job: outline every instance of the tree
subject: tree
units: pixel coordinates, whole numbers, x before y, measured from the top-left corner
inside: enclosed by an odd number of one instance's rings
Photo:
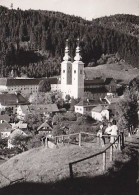
[[[115,118],[120,131],[130,132],[130,128],[132,125],[135,129],[137,127],[138,121],[138,113],[137,93],[138,95],[137,91],[136,86],[131,86],[125,90],[123,97],[116,105],[116,111]]]
[[[38,91],[41,92],[49,92],[51,89],[51,87],[49,79],[45,79],[45,80],[40,81]]]

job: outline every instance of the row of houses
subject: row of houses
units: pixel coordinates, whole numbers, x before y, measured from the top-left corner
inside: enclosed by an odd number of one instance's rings
[[[90,99],[80,101],[79,103],[74,106],[75,108],[75,112],[78,113],[83,114],[81,115],[86,114],[93,118],[94,119],[99,121],[103,121],[104,119],[109,120],[110,120],[110,117],[115,113],[116,107],[116,103],[124,96],[113,97],[109,95],[110,96],[105,96],[105,98],[103,99],[100,98],[99,100],[88,100]]]

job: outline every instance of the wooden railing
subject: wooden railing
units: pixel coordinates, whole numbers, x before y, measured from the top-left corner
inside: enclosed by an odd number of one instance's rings
[[[74,137],[75,137],[77,141],[78,138],[78,145],[81,146],[82,140],[82,135],[86,135],[95,137],[96,139],[97,135],[95,134],[94,134],[83,132],[79,132],[81,133],[76,133],[65,135],[56,136],[54,137],[56,146],[58,143],[59,142],[63,143],[64,146],[65,140],[68,140],[68,145],[70,143],[70,139]]]
[[[110,156],[109,161],[113,161],[113,153],[114,143],[115,145],[118,141],[118,150],[122,150],[121,149],[123,146],[123,142],[122,144],[123,138],[122,139],[123,135],[121,133],[120,136],[119,134],[117,138],[117,135],[115,141],[102,151],[95,154],[87,157],[85,158],[80,159],[76,161],[69,163],[69,166],[70,178],[73,178],[73,168],[72,170],[73,165],[89,159],[93,158],[97,156],[102,155],[102,162],[103,160],[102,165],[103,171],[107,170],[106,169],[106,163],[107,165],[106,158],[106,152],[109,148],[110,150]]]

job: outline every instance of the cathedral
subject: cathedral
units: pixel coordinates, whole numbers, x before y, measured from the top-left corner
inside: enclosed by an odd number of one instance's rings
[[[79,39],[78,41],[76,49],[76,53],[74,58],[74,62],[71,62],[71,59],[69,55],[68,40],[66,42],[65,52],[65,56],[63,57],[63,61],[61,64],[61,78],[60,91],[62,92],[62,96],[65,100],[66,95],[68,95],[71,97],[75,98],[75,99],[83,97],[84,93],[84,63],[82,62],[82,58],[80,55]]]

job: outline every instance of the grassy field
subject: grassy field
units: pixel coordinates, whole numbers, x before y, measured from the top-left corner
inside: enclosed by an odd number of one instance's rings
[[[12,158],[5,163],[0,166],[0,172],[1,186],[4,185],[8,185],[10,181],[16,180],[17,179],[24,178],[28,181],[39,182],[37,181],[43,180],[43,182],[49,182],[58,180],[69,177],[69,170],[68,163],[79,159],[92,154],[96,152],[98,150],[94,150],[94,148],[90,147],[81,147],[73,145],[69,145],[71,146],[66,146],[61,148],[53,149],[48,149],[44,147],[37,148],[18,155]]]
[[[115,152],[115,157],[113,163],[108,163],[107,168],[108,168],[106,172],[102,172],[102,156],[82,162],[78,164],[73,166],[73,171],[75,179],[71,182],[69,178],[69,170],[68,163],[91,155],[101,150],[96,144],[92,144],[92,146],[85,146],[80,147],[75,145],[71,145],[55,149],[47,149],[44,147],[42,147],[25,152],[14,157],[9,160],[5,163],[0,166],[0,187],[8,186],[0,190],[0,195],[15,194],[24,195],[55,194],[59,195],[59,193],[63,195],[68,194],[79,194],[83,195],[88,194],[92,195],[92,193],[97,194],[106,194],[110,195],[115,194],[130,194],[134,195],[136,191],[136,185],[135,181],[137,177],[137,171],[136,152],[132,145],[130,149],[127,147],[124,151],[119,153]],[[25,178],[23,182],[12,185],[9,186],[10,182],[21,178]],[[130,193],[125,193],[128,186],[122,186],[124,185],[130,184]],[[117,189],[113,194],[112,190],[116,188],[114,187],[117,186]],[[109,151],[107,157],[108,162],[109,162]],[[111,193],[104,193],[104,191],[110,191]],[[92,184],[95,188],[91,189]],[[134,146],[138,147],[138,143]],[[123,191],[119,192],[120,188]],[[134,169],[131,169],[133,165]],[[86,193],[83,193],[85,189]],[[101,185],[101,188],[98,186]]]
[[[10,179],[19,177],[22,175],[27,179],[23,182],[14,184],[0,189],[0,195],[65,195],[118,195],[137,195],[137,186],[136,182],[137,176],[137,156],[136,151],[132,148],[126,148],[123,152],[118,154],[114,162],[105,173],[100,173],[96,170],[97,174],[90,175],[97,166],[101,162],[102,158],[97,160],[97,165],[93,162],[93,166],[88,162],[82,166],[80,164],[80,172],[88,171],[87,176],[81,175],[73,180],[69,180],[68,162],[83,156],[87,156],[92,153],[92,149],[75,147],[76,146],[72,146],[53,150],[47,150],[44,148],[40,148],[29,151],[15,157],[0,166],[0,173],[4,173]],[[2,177],[0,175],[0,180]]]
[[[91,79],[98,77],[102,77],[106,78],[107,77],[111,78],[111,77],[115,79],[120,79],[129,80],[135,77],[139,76],[139,69],[135,68],[132,67],[128,65],[123,63],[123,64],[120,65],[116,64],[107,64],[101,65],[94,67],[86,67],[85,70],[85,74],[86,78]]]

